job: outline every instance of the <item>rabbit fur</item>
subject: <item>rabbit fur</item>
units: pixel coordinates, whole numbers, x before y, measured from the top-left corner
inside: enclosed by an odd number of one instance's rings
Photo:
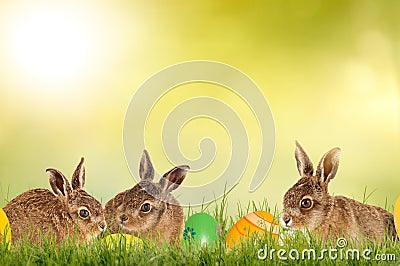
[[[300,177],[297,183],[287,191],[284,196],[283,203],[284,209],[281,218],[282,227],[305,231],[306,229],[313,234],[320,234],[323,241],[330,237],[336,238],[341,237],[348,237],[353,240],[358,241],[366,238],[373,241],[384,241],[386,235],[391,239],[396,239],[396,232],[393,215],[382,208],[361,203],[355,200],[342,196],[330,196],[328,192],[328,184],[336,175],[338,168],[341,150],[338,148],[334,148],[324,154],[318,165],[316,172],[314,173],[313,165],[303,148],[296,142],[295,156]]]
[[[158,183],[153,181],[155,172],[148,153],[145,149],[140,162],[139,176],[140,174],[141,181],[132,188],[118,194],[106,203],[105,208],[106,219],[111,233],[115,233],[120,232],[137,236],[154,239],[159,242],[179,243],[180,237],[184,222],[184,217],[183,210],[179,203],[170,192],[177,188],[181,184],[190,168],[186,165],[177,166],[165,173]]]
[[[85,176],[84,157],[80,162],[73,174],[71,186],[63,174],[59,171],[51,168],[46,170],[53,193],[49,190],[40,188],[27,191],[19,195],[10,201],[4,208],[4,210],[10,222],[13,243],[26,239],[33,242],[41,242],[41,235],[52,237],[58,242],[69,237],[77,242],[87,242],[96,237],[105,230],[106,224],[101,203],[82,189],[85,182]]]

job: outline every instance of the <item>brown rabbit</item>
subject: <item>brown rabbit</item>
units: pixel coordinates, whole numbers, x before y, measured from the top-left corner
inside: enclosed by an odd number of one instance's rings
[[[338,168],[340,156],[340,148],[333,148],[324,155],[318,165],[315,175],[313,165],[302,147],[296,141],[295,157],[297,162],[297,166],[301,179],[285,193],[283,203],[284,207],[284,211],[281,218],[281,222],[284,227],[305,231],[305,227],[312,233],[321,235],[323,242],[329,236],[336,238],[340,236],[349,237],[353,240],[369,239],[375,241],[383,241],[387,234],[391,240],[396,238],[396,233],[393,215],[382,208],[361,203],[352,199],[341,196],[330,196],[328,192],[328,182],[335,177]]]
[[[72,188],[62,173],[55,169],[46,169],[48,175],[50,184],[55,194],[47,189],[32,189],[21,194],[9,202],[4,208],[4,210],[10,222],[13,242],[19,241],[26,237],[33,242],[41,242],[40,234],[52,237],[55,236],[57,242],[69,237],[71,238],[76,237],[77,242],[86,242],[97,236],[105,230],[106,224],[101,203],[87,193],[82,189],[85,182],[85,177],[84,158],[82,158],[72,177]]]
[[[152,238],[159,242],[167,241],[171,243],[180,241],[180,237],[184,222],[184,216],[182,208],[170,192],[175,189],[181,184],[190,168],[186,165],[177,166],[163,175],[158,183],[153,182],[154,174],[154,170],[148,152],[144,150],[141,160],[139,173],[141,181],[132,188],[118,194],[105,204],[105,213],[110,232],[115,233],[120,232],[148,238]]]

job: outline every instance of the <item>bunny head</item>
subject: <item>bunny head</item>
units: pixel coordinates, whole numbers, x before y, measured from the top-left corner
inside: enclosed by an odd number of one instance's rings
[[[312,231],[316,230],[324,221],[332,208],[332,198],[328,192],[328,184],[335,176],[338,168],[340,157],[340,148],[334,148],[324,154],[318,165],[315,175],[312,162],[298,142],[296,142],[295,156],[300,177],[297,183],[285,193],[283,203],[284,207],[284,211],[281,217],[281,222],[284,227],[300,230],[308,229]]]
[[[46,170],[49,178],[49,182],[53,191],[62,203],[64,208],[76,225],[79,235],[83,235],[86,241],[98,236],[106,227],[106,223],[101,203],[86,192],[83,188],[85,181],[85,175],[84,158],[82,158],[74,173],[72,179],[72,187],[66,178],[60,171],[51,168]],[[67,232],[74,234],[75,232]]]
[[[175,167],[163,175],[158,183],[153,181],[155,172],[148,153],[145,149],[141,159],[139,173],[141,179],[139,183],[129,190],[124,193],[119,193],[113,201],[121,203],[116,208],[114,213],[119,227],[124,233],[147,236],[151,235],[156,236],[159,225],[166,223],[170,228],[174,228],[174,224],[181,223],[181,221],[176,221],[173,215],[181,212],[181,208],[177,200],[171,195],[171,191],[179,187],[189,170],[189,166],[184,165]],[[163,232],[163,229],[158,230]]]

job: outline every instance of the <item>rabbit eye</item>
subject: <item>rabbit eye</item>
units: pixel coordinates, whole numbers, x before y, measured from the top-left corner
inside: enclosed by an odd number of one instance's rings
[[[308,209],[312,207],[312,200],[309,198],[303,198],[300,203],[301,207],[305,209]]]
[[[79,217],[83,219],[85,219],[89,217],[90,215],[90,214],[89,210],[88,210],[84,208],[82,209],[80,209],[78,213]]]
[[[145,213],[146,213],[150,212],[151,208],[151,207],[150,203],[145,202],[147,203],[142,204],[140,208],[141,211]]]

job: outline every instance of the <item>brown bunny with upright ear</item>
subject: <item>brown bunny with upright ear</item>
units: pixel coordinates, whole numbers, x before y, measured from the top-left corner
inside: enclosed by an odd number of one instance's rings
[[[102,204],[83,190],[85,179],[84,157],[82,158],[72,177],[72,188],[62,173],[55,169],[46,169],[48,175],[50,184],[55,194],[47,189],[32,189],[21,194],[9,202],[4,208],[4,210],[10,222],[13,243],[21,240],[25,237],[32,242],[40,242],[40,234],[51,237],[55,235],[57,243],[70,236],[71,240],[74,236],[78,242],[86,242],[97,236],[105,230],[106,224],[102,209]]]
[[[154,170],[148,152],[144,150],[140,164],[140,168],[139,172],[141,181],[132,188],[118,194],[105,204],[105,213],[110,232],[115,233],[120,232],[157,240],[159,242],[167,241],[171,243],[180,241],[180,237],[184,222],[184,216],[182,208],[177,200],[170,193],[181,184],[190,168],[186,165],[176,166],[162,176],[159,182],[153,182]]]
[[[312,233],[321,234],[323,241],[329,236],[336,238],[340,236],[346,237],[347,236],[355,240],[360,240],[366,238],[375,241],[383,241],[386,234],[392,239],[396,239],[396,233],[393,215],[382,208],[361,203],[352,199],[341,196],[331,197],[328,192],[328,184],[335,176],[338,168],[340,156],[340,148],[333,148],[324,155],[319,163],[315,175],[313,165],[309,158],[299,143],[296,142],[295,157],[297,162],[297,166],[301,179],[285,193],[283,202],[284,210],[281,219],[283,227],[304,231],[306,227]]]

